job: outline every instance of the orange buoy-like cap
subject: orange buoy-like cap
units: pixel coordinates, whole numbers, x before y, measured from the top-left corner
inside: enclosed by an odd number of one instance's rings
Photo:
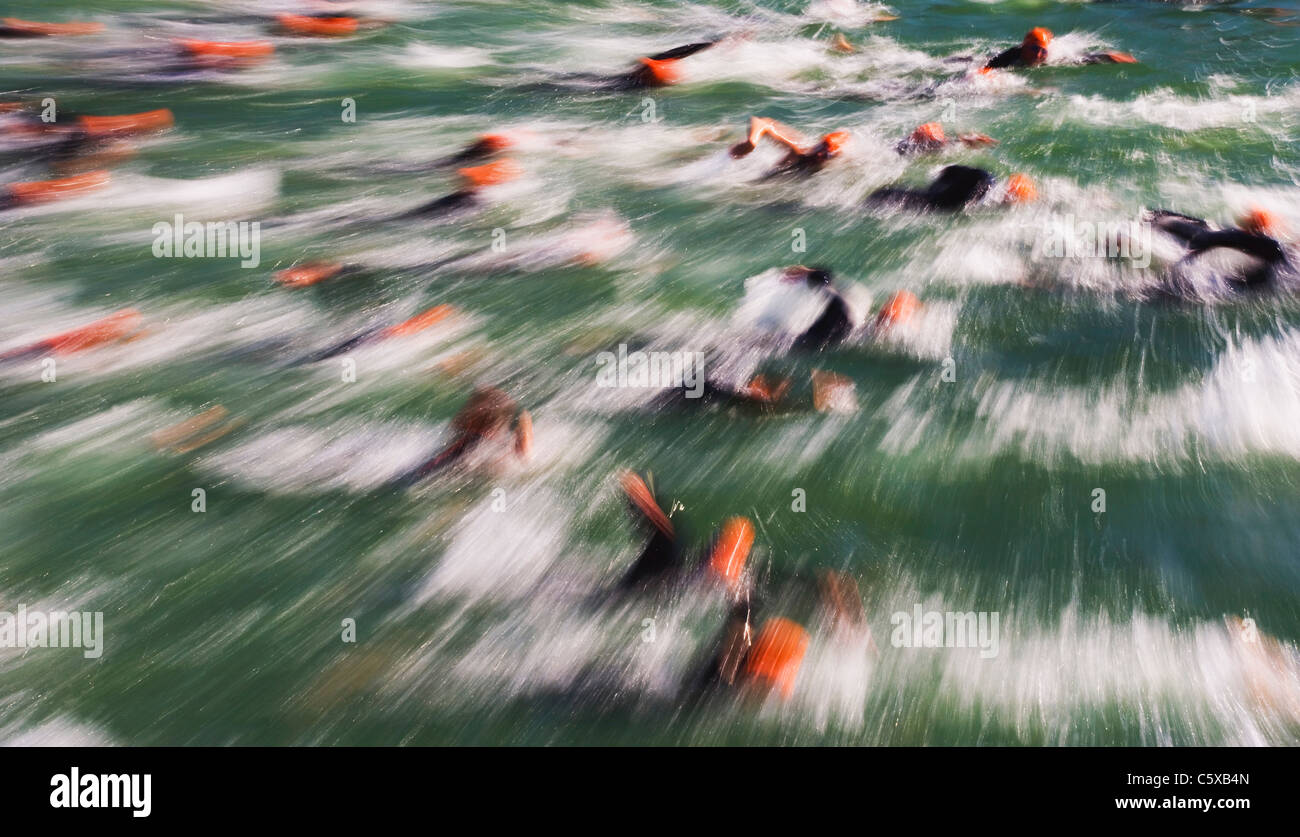
[[[334,37],[354,34],[358,27],[358,19],[344,16],[330,17],[314,17],[305,15],[281,14],[276,18],[281,28],[293,34],[309,36]]]
[[[244,41],[226,42],[208,41],[193,39],[179,39],[176,43],[183,49],[197,58],[212,58],[250,60],[258,60],[271,55],[274,51],[273,45],[265,41]]]
[[[886,305],[880,310],[875,321],[878,328],[885,328],[908,321],[920,307],[920,303],[917,297],[909,291],[902,290],[895,293]]]
[[[1027,203],[1036,200],[1038,195],[1034,182],[1026,175],[1017,172],[1008,178],[1006,189],[1006,198],[1009,203]]]
[[[511,146],[513,144],[510,138],[504,134],[494,133],[489,133],[481,136],[476,143],[476,145],[486,150],[495,151],[500,151]]]
[[[910,140],[915,143],[937,143],[941,144],[946,142],[946,135],[940,123],[934,122],[930,122],[919,126],[911,133]]]
[[[393,337],[408,336],[424,330],[447,318],[454,310],[452,306],[447,304],[441,304],[427,310],[399,324],[390,327],[384,331],[384,337]]]
[[[14,183],[5,187],[10,200],[16,205],[27,205],[43,203],[77,195],[84,192],[103,187],[108,184],[110,177],[107,171],[98,170],[60,179]]]
[[[660,60],[644,57],[638,60],[647,70],[651,81],[658,86],[666,86],[674,84],[680,80],[681,72],[676,59],[664,59]]]
[[[1053,33],[1045,27],[1035,27],[1028,32],[1024,39],[1023,44],[1027,46],[1036,46],[1046,48],[1054,38]]]
[[[1259,207],[1252,207],[1249,211],[1239,218],[1238,225],[1244,231],[1263,236],[1276,237],[1282,233],[1284,226],[1280,218],[1275,214]]]
[[[151,111],[119,116],[81,116],[77,122],[87,134],[95,137],[116,136],[162,130],[171,127],[174,121],[172,112],[166,108]]]
[[[477,166],[458,169],[458,173],[467,183],[470,187],[477,188],[486,186],[497,185],[516,179],[522,172],[519,166],[509,158]]]
[[[123,338],[134,332],[138,331],[142,323],[142,316],[137,309],[124,309],[95,322],[61,334],[44,341],[51,351],[57,354],[68,354]]]
[[[821,142],[831,154],[838,153],[850,138],[850,134],[846,131],[833,131],[827,134],[822,138]]]
[[[97,22],[78,22],[58,23],[29,21],[10,17],[0,19],[0,26],[20,34],[34,36],[79,36],[100,33],[104,28],[104,24]]]
[[[754,542],[755,536],[753,524],[745,517],[732,517],[725,522],[719,536],[714,545],[709,561],[709,569],[732,586],[738,584],[743,575],[746,563]]]
[[[745,672],[752,679],[764,681],[779,689],[786,700],[792,695],[800,667],[809,643],[808,635],[805,629],[792,621],[782,618],[773,618],[765,622],[747,658]]]
[[[337,262],[312,262],[279,271],[275,274],[275,280],[286,287],[297,288],[310,286],[338,275],[344,268],[344,264]]]

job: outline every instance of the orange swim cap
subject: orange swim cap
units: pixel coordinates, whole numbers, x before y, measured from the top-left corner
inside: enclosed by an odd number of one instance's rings
[[[747,676],[756,680],[761,680],[780,688],[783,697],[787,699],[792,695],[800,666],[807,650],[809,639],[806,630],[792,621],[782,618],[775,618],[767,621],[763,626],[746,661],[745,671]]]
[[[357,30],[359,21],[355,18],[338,16],[334,17],[320,18],[307,15],[281,14],[276,16],[280,27],[289,33],[309,36],[334,37],[354,34]]]
[[[850,138],[850,134],[846,131],[841,130],[829,133],[822,137],[821,142],[830,153],[834,154],[839,152],[843,146]]]
[[[487,150],[494,151],[500,151],[511,146],[513,143],[506,135],[494,133],[481,135],[476,144]]]
[[[1008,177],[1006,188],[1006,201],[1012,203],[1028,203],[1037,199],[1038,195],[1034,182],[1026,175],[1018,173]]]
[[[670,537],[674,536],[674,530],[671,521],[664,513],[644,480],[638,474],[628,471],[620,475],[620,484],[629,502],[639,510],[651,524]]]
[[[906,323],[922,305],[916,296],[907,290],[897,291],[877,315],[875,323],[878,328],[886,328],[897,324]]]
[[[175,42],[184,50],[199,59],[235,59],[243,61],[263,60],[274,52],[274,46],[270,42],[260,41],[220,42],[191,39],[180,39]]]
[[[742,577],[747,559],[754,543],[755,535],[753,524],[745,517],[732,517],[725,522],[718,538],[714,545],[709,561],[709,569],[731,586],[738,584]]]
[[[68,354],[98,346],[110,342],[123,339],[140,330],[143,325],[143,318],[138,310],[132,308],[121,310],[95,322],[48,339],[43,343],[55,354]]]
[[[1276,237],[1282,233],[1284,226],[1280,218],[1275,214],[1259,207],[1253,207],[1238,219],[1238,225],[1241,229],[1254,234],[1272,237]]]
[[[107,171],[97,170],[64,178],[50,180],[12,183],[3,188],[11,202],[18,205],[38,204],[73,196],[89,191],[107,186],[110,181],[110,175]]]
[[[914,143],[937,143],[941,144],[946,142],[946,135],[940,123],[934,122],[919,125],[912,133],[909,140]]]
[[[674,84],[680,80],[681,74],[677,59],[668,59],[658,60],[644,57],[638,60],[648,71],[651,81],[658,86],[666,86]]]
[[[383,337],[403,337],[418,333],[444,320],[454,312],[454,308],[447,304],[440,304],[383,331]]]
[[[1036,46],[1046,48],[1054,38],[1053,33],[1049,30],[1043,27],[1035,27],[1028,32],[1024,38],[1023,45],[1028,46]]]
[[[521,175],[522,170],[512,159],[508,158],[483,165],[458,169],[458,173],[466,182],[468,186],[475,188],[487,186],[498,185],[515,179]]]
[[[276,282],[290,288],[299,288],[313,285],[338,275],[344,268],[344,264],[337,262],[311,262],[294,267],[279,271],[273,275]]]

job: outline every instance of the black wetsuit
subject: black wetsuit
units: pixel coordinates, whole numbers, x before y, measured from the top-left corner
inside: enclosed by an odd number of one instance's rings
[[[415,218],[432,218],[469,210],[477,207],[479,203],[479,192],[474,189],[463,189],[436,199],[395,216],[391,220],[405,220]]]
[[[985,68],[993,69],[1026,66],[1023,56],[1021,44],[1001,52],[986,63]]]
[[[649,67],[641,66],[626,73],[611,77],[605,76],[569,76],[574,79],[590,79],[597,82],[601,88],[612,90],[636,90],[660,86]],[[692,55],[716,45],[719,40],[688,44],[646,57],[654,61],[678,60]]]
[[[390,482],[390,486],[398,489],[411,487],[435,473],[449,467],[459,461],[482,441],[482,435],[466,432],[457,437],[454,441],[424,462]]]
[[[618,588],[628,590],[659,586],[677,577],[684,567],[684,558],[676,537],[667,534],[655,527],[652,536],[639,557],[618,582]]]
[[[948,143],[944,141],[929,139],[918,140],[908,137],[898,142],[895,146],[895,150],[899,155],[906,156],[912,154],[931,153],[939,151],[946,147]]]
[[[822,313],[809,328],[797,337],[792,347],[792,351],[807,352],[819,352],[837,345],[843,341],[852,330],[852,322],[849,308],[845,300],[837,292],[828,289],[827,293],[829,298],[826,306]]]
[[[915,210],[956,211],[980,200],[987,194],[996,180],[989,171],[966,166],[952,165],[944,168],[933,182],[924,189],[888,188],[877,190],[868,197],[868,202],[874,204],[892,204]]]
[[[1153,223],[1160,229],[1183,243],[1188,253],[1178,264],[1184,264],[1213,249],[1231,249],[1260,261],[1258,266],[1241,274],[1221,277],[1226,281],[1250,289],[1273,285],[1279,272],[1292,266],[1285,249],[1280,242],[1268,236],[1234,228],[1219,230],[1212,229],[1207,221],[1164,210],[1152,212]]]
[[[819,145],[811,151],[804,153],[792,151],[764,175],[764,179],[788,176],[807,176],[819,172],[835,156],[823,146]]]
[[[1023,47],[1018,45],[1000,53],[990,60],[983,66],[987,69],[997,69],[1015,67],[1041,66],[1043,62],[1031,64],[1023,58]],[[1112,63],[1119,63],[1110,52],[1092,53],[1083,56],[1078,63],[1085,64]]]

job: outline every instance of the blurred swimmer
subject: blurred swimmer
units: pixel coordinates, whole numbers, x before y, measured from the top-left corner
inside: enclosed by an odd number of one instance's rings
[[[684,550],[677,528],[661,506],[645,479],[629,471],[620,475],[620,486],[635,516],[648,532],[649,541],[637,559],[618,581],[617,588],[622,591],[645,591],[688,582],[703,582],[719,585],[733,595],[742,595],[747,585],[746,567],[755,538],[753,524],[745,517],[732,517],[726,521],[700,559],[696,559]]]
[[[0,353],[0,363],[10,363],[52,356],[64,356],[112,344],[130,341],[146,333],[143,318],[137,309],[124,309],[94,322],[15,349]]]
[[[960,143],[968,147],[990,146],[998,144],[996,140],[984,134],[972,133],[958,135],[955,139],[947,137],[940,123],[932,122],[918,126],[909,136],[898,143],[895,148],[900,155],[931,153],[936,152]]]
[[[751,117],[749,131],[746,139],[730,148],[730,153],[733,158],[743,157],[754,151],[759,141],[766,137],[789,150],[787,154],[766,174],[765,178],[787,175],[809,175],[817,173],[831,160],[838,156],[850,137],[847,131],[835,131],[825,135],[815,143],[810,143],[794,130],[774,120],[760,117]]]
[[[1298,260],[1295,243],[1282,243],[1288,237],[1284,222],[1272,212],[1256,207],[1241,216],[1234,227],[1218,229],[1205,220],[1165,210],[1156,210],[1146,213],[1146,220],[1181,246],[1186,253],[1174,267],[1175,278],[1198,262],[1205,254],[1218,250],[1233,251],[1248,257],[1245,263],[1218,273],[1216,277],[1230,287],[1241,289],[1255,289],[1275,286],[1283,278],[1296,278]]]
[[[674,85],[682,79],[681,60],[713,47],[726,39],[719,38],[713,40],[693,43],[681,46],[638,59],[636,67],[627,72],[612,76],[583,73],[565,74],[556,80],[562,83],[575,83],[605,90],[624,91],[651,89]]]
[[[981,68],[980,72],[986,73],[994,69],[1040,66],[1046,62],[1048,57],[1048,47],[1054,38],[1052,31],[1042,27],[1036,27],[1028,32],[1020,45],[1007,49],[990,60]],[[1079,63],[1087,64],[1106,63],[1136,63],[1136,59],[1127,53],[1109,51],[1087,54],[1081,58]]]
[[[455,435],[453,440],[430,458],[395,481],[395,487],[411,486],[437,473],[464,461],[469,454],[487,447],[497,447],[493,454],[495,459],[526,458],[531,454],[533,443],[533,428],[530,412],[520,409],[517,403],[503,391],[494,387],[482,387],[475,390],[462,408],[450,422]]]
[[[891,206],[920,211],[957,211],[984,201],[991,194],[997,194],[995,176],[986,170],[965,166],[951,165],[943,168],[935,180],[923,189],[915,189],[894,187],[877,190],[867,198],[869,204]],[[1037,199],[1037,189],[1032,180],[1024,174],[1014,174],[1008,178],[1004,188],[994,201],[998,204],[1007,205],[1032,202]]]

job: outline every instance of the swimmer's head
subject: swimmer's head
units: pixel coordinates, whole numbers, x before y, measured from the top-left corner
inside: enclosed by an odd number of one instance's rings
[[[926,146],[933,145],[943,145],[946,141],[946,136],[941,124],[936,122],[930,122],[918,126],[909,137],[909,141],[914,144]]]
[[[473,392],[462,408],[452,420],[452,426],[462,434],[477,436],[495,436],[508,426],[518,407],[514,400],[500,389],[493,387],[480,387]]]
[[[1035,27],[1028,32],[1025,37],[1023,43],[1025,45],[1034,45],[1046,48],[1054,38],[1053,33],[1049,30],[1043,27]]]
[[[735,590],[742,583],[747,562],[755,540],[755,532],[753,524],[745,517],[732,517],[725,522],[711,549],[708,565],[712,573],[729,587]]]
[[[751,650],[745,660],[745,676],[748,681],[779,690],[783,698],[788,699],[793,695],[799,671],[809,644],[808,632],[801,626],[785,618],[774,618],[767,621],[760,630]]]
[[[521,168],[511,159],[507,158],[497,161],[478,166],[462,168],[457,170],[468,188],[474,189],[501,184],[518,178],[522,172]]]
[[[1284,226],[1280,218],[1275,214],[1259,207],[1253,207],[1238,219],[1238,227],[1253,234],[1275,238],[1283,234]]]
[[[846,131],[833,131],[823,136],[816,150],[823,151],[829,156],[833,156],[839,153],[840,151],[850,138],[850,134]]]
[[[814,266],[809,268],[805,278],[807,285],[814,288],[830,286],[833,280],[833,273],[829,268],[822,266]]]
[[[1036,186],[1031,178],[1024,174],[1017,173],[1010,176],[1007,180],[1005,198],[1006,203],[1029,203],[1035,201],[1038,195]]]
[[[875,327],[882,331],[896,325],[900,325],[910,321],[921,306],[919,299],[912,293],[904,289],[895,293],[891,298],[881,309],[877,315],[875,322]]]
[[[1053,39],[1053,35],[1051,31],[1043,27],[1036,27],[1027,33],[1021,46],[1021,56],[1023,61],[1031,66],[1043,63],[1047,57],[1047,47]]]
[[[668,86],[676,83],[680,80],[681,74],[677,59],[658,60],[646,57],[638,60],[642,65],[640,72],[642,80],[649,86]]]
[[[475,144],[475,146],[485,151],[496,152],[501,151],[509,147],[513,144],[509,137],[503,134],[495,133],[489,133],[481,136]]]

